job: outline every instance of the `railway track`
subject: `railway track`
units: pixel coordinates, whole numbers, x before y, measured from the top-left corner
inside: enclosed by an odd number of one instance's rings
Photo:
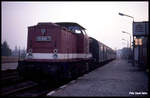
[[[16,93],[21,91],[33,88],[38,85],[38,84],[31,81],[25,79],[19,76],[17,70],[5,70],[7,71],[3,71],[1,72],[1,76],[0,80],[1,78],[0,84],[1,86],[0,91],[0,95],[4,96],[8,96]]]
[[[18,73],[17,70],[12,70],[8,69],[10,70],[1,71],[1,77],[3,77],[16,74]]]
[[[34,85],[30,85],[32,86],[25,89],[19,90],[11,94],[10,96],[18,96],[16,97],[20,96],[24,97],[22,96],[28,96],[26,97],[31,96],[33,97],[34,95],[34,97],[39,96],[47,96],[45,95],[53,89],[51,88],[47,89],[49,88],[44,88],[43,86],[36,84]]]
[[[46,85],[38,84],[32,81],[27,80],[19,76],[16,70],[11,70],[7,71],[2,71],[1,74],[1,79],[0,84],[1,86],[0,91],[0,95],[3,96],[26,96],[24,97],[29,96],[46,96],[47,93],[57,88],[62,85],[63,85],[62,83],[58,85],[53,85],[53,84],[48,86]]]
[[[2,96],[21,96],[25,97],[32,96],[36,97],[37,96],[46,96],[47,93],[62,86],[63,85],[69,83],[69,81],[73,80],[72,79],[67,81],[64,81],[56,85],[52,84],[48,86],[46,85],[42,85],[46,83],[44,81],[42,84],[38,84],[32,81],[27,80],[22,77],[19,76],[16,70],[11,70],[9,71],[2,72],[1,83],[0,81],[1,85],[0,94]]]
[[[37,96],[46,96],[47,93],[59,87],[60,86],[54,86],[54,85],[50,87],[51,86],[47,87],[46,87],[42,85],[40,85],[34,82],[30,81],[24,81],[24,82],[9,86],[5,87],[6,88],[1,88],[1,93],[0,95],[3,96],[18,96],[16,97],[23,96],[21,97],[25,96],[24,97],[32,96],[36,97]]]
[[[20,83],[6,87],[5,88],[1,88],[1,94],[2,96],[14,94],[14,93],[19,92],[26,89],[31,88],[37,85],[37,84],[34,83],[30,81],[26,81],[22,83]]]
[[[22,81],[25,81],[25,79],[21,77],[19,77],[18,72],[15,70],[6,70],[8,71],[3,71],[1,72],[1,76],[0,81],[1,79],[0,84],[2,88],[4,87],[18,83]]]

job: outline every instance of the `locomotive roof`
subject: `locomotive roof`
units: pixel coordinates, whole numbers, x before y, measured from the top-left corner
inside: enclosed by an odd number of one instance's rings
[[[62,26],[67,27],[72,26],[76,26],[80,27],[80,28],[85,30],[86,29],[77,23],[71,22],[56,22],[58,23],[54,23],[59,25]]]

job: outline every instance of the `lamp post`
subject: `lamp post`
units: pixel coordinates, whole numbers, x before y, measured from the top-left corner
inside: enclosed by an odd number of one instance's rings
[[[134,17],[127,15],[128,14],[119,13],[120,16],[125,16],[129,17],[133,19],[133,23],[134,21]]]
[[[128,60],[130,59],[130,48],[128,48],[129,43],[128,45],[129,41],[127,40],[123,39],[121,40],[127,41],[127,44],[126,53],[125,53]]]
[[[124,44],[126,48],[126,43],[124,42],[122,42],[123,46]],[[124,49],[124,46],[123,47]]]
[[[118,14],[121,16],[125,16],[129,17],[133,19],[133,24],[134,22],[134,17],[131,16],[126,14],[120,13]],[[130,49],[131,47],[131,37],[130,33],[123,31],[122,32],[130,35]],[[133,39],[133,48],[134,46],[134,37]],[[133,49],[134,51],[134,48]]]
[[[123,39],[121,40],[127,41],[127,42],[127,49],[129,44],[128,43],[129,43],[128,40]]]
[[[133,31],[133,27],[134,21],[134,17],[131,16],[126,14],[120,13],[118,14],[121,16],[125,16],[129,17],[133,19],[132,28],[132,33]],[[133,38],[133,58],[132,56],[133,62],[133,67],[135,65],[134,60],[134,45],[135,47],[134,39],[134,35]]]
[[[124,33],[125,33],[129,35],[130,37],[130,50],[131,48],[131,37],[130,33],[123,31],[121,32]]]

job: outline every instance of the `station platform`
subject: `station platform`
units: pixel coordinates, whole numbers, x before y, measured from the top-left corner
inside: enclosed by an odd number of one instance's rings
[[[77,79],[72,81],[67,84],[62,86],[59,88],[48,93],[47,96],[63,96],[61,97],[68,96],[101,96],[99,97],[108,96],[148,96],[148,74],[144,71],[143,71],[136,67],[133,67],[131,63],[128,63],[128,61],[120,59],[117,59],[103,66],[98,68],[91,72],[82,76]]]

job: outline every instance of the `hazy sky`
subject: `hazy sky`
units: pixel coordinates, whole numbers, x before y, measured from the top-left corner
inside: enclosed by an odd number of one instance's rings
[[[21,47],[22,48],[26,48],[27,44],[27,27],[30,26],[35,25],[39,22],[76,22],[78,23],[87,29],[87,34],[114,49],[119,49],[126,46],[126,41],[120,40],[123,38],[127,40],[129,40],[129,35],[123,33],[120,31],[125,31],[130,33],[131,35],[132,33],[132,18],[131,18],[124,16],[119,16],[118,13],[120,12],[128,15],[133,16],[135,21],[148,21],[148,2],[144,1],[145,2],[2,2],[2,43],[5,39],[12,50],[13,49],[14,49],[16,45]]]

